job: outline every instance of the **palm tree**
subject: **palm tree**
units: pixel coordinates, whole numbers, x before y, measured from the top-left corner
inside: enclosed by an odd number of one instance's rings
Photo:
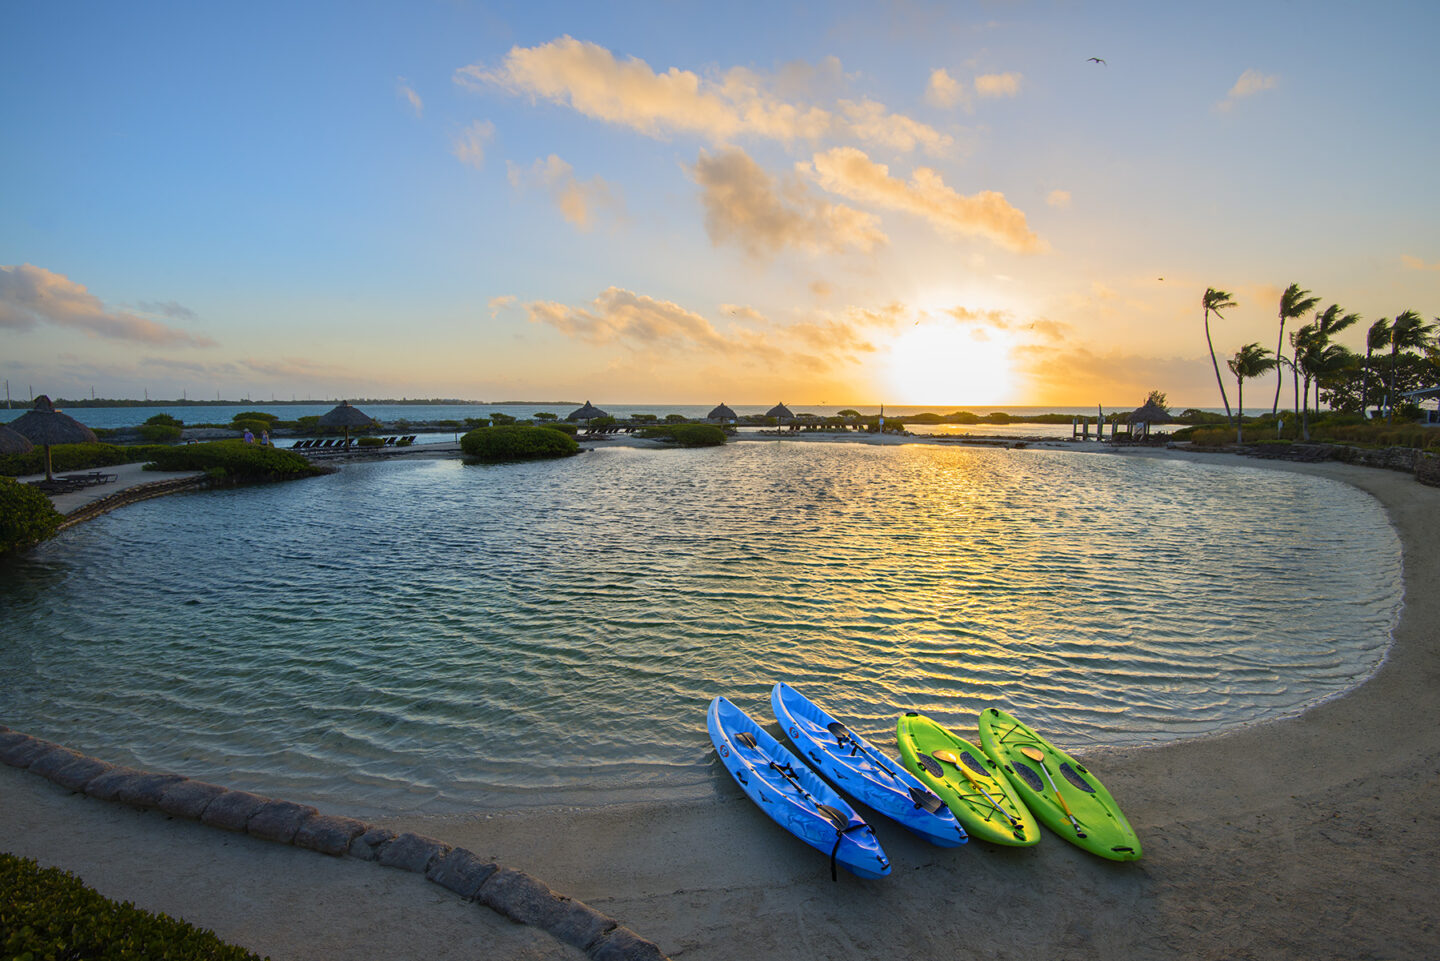
[[[1245,380],[1256,377],[1277,366],[1278,362],[1268,349],[1263,348],[1257,343],[1251,343],[1241,348],[1232,359],[1227,360],[1227,366],[1237,379],[1237,443],[1243,443],[1243,384]]]
[[[1234,422],[1213,346],[1209,324],[1209,315],[1213,312],[1218,317],[1224,318],[1220,311],[1237,305],[1231,293],[1208,288],[1202,297],[1202,305],[1204,312],[1205,332],[1215,374],[1227,415],[1227,420]]]
[[[1425,322],[1415,310],[1408,310],[1396,317],[1391,327],[1391,358],[1389,376],[1387,387],[1387,423],[1393,422],[1394,404],[1394,385],[1397,355],[1403,350],[1418,349],[1425,346],[1427,341],[1435,334],[1436,325]]]
[[[1319,298],[1310,296],[1310,291],[1299,289],[1298,284],[1292,283],[1282,295],[1279,307],[1279,332],[1275,354],[1277,358],[1283,349],[1285,324],[1288,320],[1297,318],[1309,312],[1319,302]],[[1277,375],[1277,382],[1272,409],[1272,417],[1278,413],[1278,400],[1283,380],[1283,372]],[[1278,363],[1274,365],[1278,369]]]
[[[1310,383],[1318,377],[1333,335],[1350,327],[1361,319],[1356,313],[1344,314],[1339,304],[1332,304],[1323,311],[1317,313],[1315,321],[1292,332],[1291,341],[1293,352],[1295,374],[1303,379],[1299,408],[1302,422],[1302,433],[1308,441],[1308,408]],[[1319,400],[1317,383],[1316,407],[1318,412]],[[1327,356],[1332,360],[1336,355],[1332,353]]]
[[[1391,328],[1387,318],[1379,318],[1367,330],[1365,364],[1362,374],[1361,385],[1361,410],[1362,416],[1366,415],[1368,404],[1368,390],[1372,353],[1376,350],[1390,346]]]

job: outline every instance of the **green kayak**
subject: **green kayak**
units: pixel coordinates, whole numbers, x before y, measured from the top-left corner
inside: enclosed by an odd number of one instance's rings
[[[1108,791],[1085,767],[1023,723],[1001,709],[992,707],[981,712],[978,726],[984,751],[992,761],[999,764],[1029,809],[1054,832],[1088,852],[1116,861],[1138,860],[1143,853],[1137,835]]]
[[[944,801],[971,837],[1003,845],[1026,846],[1038,843],[1041,834],[1035,818],[1019,799],[1005,776],[981,749],[928,718],[912,711],[897,719],[897,739],[904,766]]]

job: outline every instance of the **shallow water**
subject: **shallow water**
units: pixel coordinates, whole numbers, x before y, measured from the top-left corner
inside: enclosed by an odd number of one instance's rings
[[[332,476],[279,485],[176,496],[132,506],[69,531],[27,557],[0,562],[0,722],[115,760],[364,814],[709,795],[716,785],[703,711],[721,693],[765,723],[771,683],[784,678],[880,744],[892,745],[895,714],[917,709],[967,734],[982,706],[998,701],[1069,749],[1168,740],[1291,712],[1356,684],[1382,659],[1401,594],[1399,542],[1376,501],[1336,481],[1257,469],[1055,452],[799,443],[744,443],[698,451],[615,448],[533,465],[473,466],[446,460],[353,464]]]

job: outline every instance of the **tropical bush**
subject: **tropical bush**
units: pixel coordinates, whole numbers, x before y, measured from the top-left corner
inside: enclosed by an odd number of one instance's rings
[[[369,436],[364,436],[357,439],[357,446],[364,448],[373,448],[382,447],[386,444],[384,438]]]
[[[40,867],[35,860],[0,853],[0,957],[8,959],[104,959],[108,961],[146,961],[150,959],[194,959],[204,961],[259,961],[258,955],[220,940],[212,931],[197,928],[181,920],[139,909],[130,902],[117,902],[103,896],[68,871]]]
[[[46,495],[37,489],[8,477],[0,477],[0,554],[26,549],[53,536],[63,518]]]
[[[159,425],[179,428],[183,426],[183,422],[169,414],[159,413],[147,419],[144,423],[147,425]]]
[[[270,425],[282,419],[278,415],[260,411],[248,411],[238,413],[232,418],[232,422],[237,424],[243,421],[263,421]]]
[[[147,470],[176,471],[205,471],[218,478],[249,481],[289,479],[325,473],[325,469],[312,463],[302,455],[291,451],[230,440],[157,448],[151,462],[145,466]]]
[[[641,437],[675,442],[678,446],[690,448],[698,447],[719,446],[726,443],[726,434],[720,427],[706,424],[675,424],[645,428],[640,431]]]
[[[150,460],[156,450],[165,448],[155,445],[124,446],[100,443],[85,443],[81,444],[57,445],[51,448],[52,471],[64,473]],[[38,447],[25,454],[0,455],[0,475],[13,477],[45,473],[44,450]]]
[[[558,421],[548,421],[538,425],[546,429],[559,431],[573,437],[578,433],[578,425],[572,422]]]
[[[148,422],[139,427],[139,433],[146,442],[151,444],[172,443],[179,440],[181,436],[181,430],[179,426],[161,423],[152,423]]]
[[[515,424],[516,417],[499,412],[493,412],[490,419],[495,426],[503,426]]]
[[[230,428],[239,431],[249,430],[254,434],[258,436],[261,432],[269,430],[272,425],[270,421],[266,420],[236,419],[231,423]]]
[[[563,457],[578,453],[579,446],[575,439],[560,431],[549,427],[522,425],[502,425],[472,430],[461,437],[461,449],[467,456],[485,461],[507,461]]]

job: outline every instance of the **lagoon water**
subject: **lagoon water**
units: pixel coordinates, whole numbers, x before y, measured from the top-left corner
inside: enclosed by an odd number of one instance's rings
[[[916,709],[966,733],[981,707],[998,701],[1071,750],[1174,739],[1292,712],[1362,681],[1381,661],[1400,602],[1399,542],[1375,501],[1336,481],[1257,469],[1050,451],[780,442],[698,450],[603,449],[565,460],[493,467],[438,460],[350,464],[334,475],[288,484],[181,495],[135,505],[75,528],[25,557],[0,562],[0,722],[104,757],[363,815],[403,811],[442,813],[523,805],[707,796],[720,784],[704,725],[706,703],[721,693],[765,723],[771,683],[785,678],[881,745],[892,746],[895,714]]]

